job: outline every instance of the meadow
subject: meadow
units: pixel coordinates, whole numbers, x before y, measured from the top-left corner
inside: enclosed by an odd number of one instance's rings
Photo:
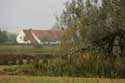
[[[71,77],[75,77],[98,78],[102,78],[100,77],[107,78],[116,78],[115,81],[110,80],[104,79],[104,82],[101,82],[102,79],[98,81],[98,79],[97,79],[93,81],[92,82],[99,83],[121,83],[119,82],[124,83],[120,80],[117,81],[117,78],[125,78],[125,57],[120,57],[112,58],[103,56],[103,54],[95,53],[91,52],[93,51],[80,52],[76,52],[76,49],[73,48],[71,51],[67,50],[67,48],[61,49],[56,48],[58,47],[34,47],[30,45],[0,45],[0,75],[18,75],[20,76],[10,76],[0,77],[1,80],[0,83],[21,83],[19,82],[15,82],[21,79],[19,78],[25,78],[27,81],[27,77],[25,75],[34,76],[49,76],[56,77],[54,76]],[[91,82],[91,80],[78,79],[74,79],[74,78],[70,80],[69,77],[66,81],[66,79],[62,80],[62,77],[60,81],[53,79],[49,80],[45,79],[42,80],[42,77],[37,77],[39,78],[34,77],[30,77],[34,79],[29,80],[29,82],[29,83],[58,83],[91,83]],[[20,75],[24,75],[24,76],[25,77],[21,77]],[[16,80],[14,79],[18,77],[18,79]],[[6,65],[8,67],[3,67]],[[28,83],[28,82],[24,82],[24,83]],[[3,80],[1,79],[2,77],[3,79]],[[8,79],[11,78],[13,79]],[[8,66],[9,64],[9,68]]]
[[[73,77],[75,78],[69,77],[45,77],[35,76],[37,77],[29,76],[0,76],[0,83],[125,83],[125,79],[111,79],[97,78],[77,78]]]
[[[36,54],[34,55],[47,53],[52,52],[50,51],[54,48],[47,48],[43,46],[44,47],[40,47],[36,45],[37,46],[27,45],[0,45],[0,55],[5,54],[10,54],[11,56],[11,54],[15,55],[13,54],[18,55],[24,54],[27,55],[25,54],[33,55]]]

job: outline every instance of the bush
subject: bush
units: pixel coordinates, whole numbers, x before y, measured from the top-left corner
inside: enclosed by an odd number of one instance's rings
[[[32,46],[36,48],[41,48],[42,46],[40,44],[36,43]]]
[[[39,62],[38,60],[36,64],[35,62],[32,66],[28,67],[24,67],[23,70],[24,73],[27,74],[29,73],[33,75],[50,76],[70,76],[77,77],[75,76],[82,77],[99,77],[116,78],[121,78],[125,77],[125,58],[124,56],[120,57],[108,57],[102,54],[103,53],[99,53],[92,51],[80,52],[76,52],[76,49],[73,48],[72,50],[68,48],[64,49],[56,49],[52,55],[49,55],[45,58],[38,58],[43,61]]]

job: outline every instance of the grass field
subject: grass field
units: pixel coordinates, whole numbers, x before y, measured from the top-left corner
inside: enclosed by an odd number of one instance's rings
[[[21,54],[32,54],[30,55],[38,54],[42,54],[51,52],[55,47],[47,48],[44,47],[40,48],[34,47],[31,45],[0,45],[0,54],[18,54],[16,55]]]
[[[106,79],[92,78],[77,78],[63,77],[41,77],[37,76],[39,77],[25,76],[0,76],[0,83],[125,83],[125,79]]]
[[[17,65],[13,66],[12,65],[8,66],[1,65],[0,68],[0,83],[125,83],[125,79],[112,79],[96,78],[80,78],[64,77],[48,77],[32,76],[14,76],[15,74],[11,76],[9,76],[10,74],[8,75],[3,73],[7,73],[7,72],[3,72],[3,70],[7,69],[12,70],[16,68],[18,68],[18,66]],[[13,54],[20,55],[26,54],[24,55],[30,54],[32,55],[37,54],[41,54],[50,52],[56,49],[54,48],[35,48],[29,45],[28,46],[12,45],[0,45],[0,55],[4,54],[15,55]],[[10,73],[14,72],[12,71],[13,72],[9,72]]]

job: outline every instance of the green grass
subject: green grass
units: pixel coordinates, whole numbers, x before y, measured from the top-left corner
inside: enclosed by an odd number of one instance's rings
[[[0,45],[0,54],[43,54],[48,53],[55,49],[54,47],[50,48],[36,48],[30,45]]]
[[[125,83],[125,79],[111,79],[97,78],[78,78],[64,77],[42,77],[38,76],[34,77],[30,76],[0,76],[0,83]]]

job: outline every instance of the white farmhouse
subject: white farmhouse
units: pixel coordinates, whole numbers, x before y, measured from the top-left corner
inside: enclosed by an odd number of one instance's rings
[[[29,30],[24,30],[20,31],[20,32],[17,37],[16,40],[18,44],[37,44],[35,43],[40,44],[59,44],[62,36],[62,31],[58,31],[46,30],[37,30],[27,29]]]

